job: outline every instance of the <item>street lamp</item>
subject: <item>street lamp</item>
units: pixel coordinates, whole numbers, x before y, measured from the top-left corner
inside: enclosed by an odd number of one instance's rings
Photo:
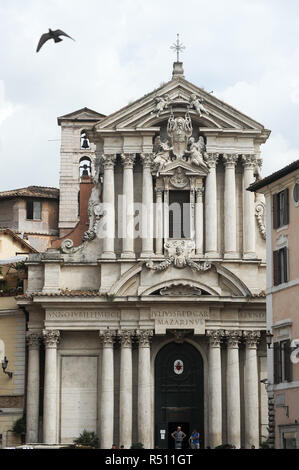
[[[266,333],[266,342],[269,350],[271,348],[273,337],[273,335],[269,329]]]
[[[7,374],[11,379],[13,375],[13,372],[7,371],[7,366],[9,361],[8,361],[6,356],[5,356],[2,362],[2,365],[3,373]]]

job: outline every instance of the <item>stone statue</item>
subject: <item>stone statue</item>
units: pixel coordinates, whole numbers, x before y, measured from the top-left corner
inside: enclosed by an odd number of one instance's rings
[[[170,152],[171,152],[173,148],[169,146],[168,142],[161,142],[161,140],[159,136],[156,138],[155,145],[157,151],[155,154],[153,162],[155,168],[157,168],[157,176],[158,176],[165,166],[170,160]]]
[[[184,156],[187,146],[188,139],[192,134],[192,124],[191,119],[188,113],[186,113],[185,118],[181,117],[174,118],[173,114],[171,114],[168,120],[167,129],[168,136],[172,139],[173,150],[173,154],[178,158],[182,158]]]
[[[165,96],[161,96],[155,97],[155,102],[156,104],[154,109],[152,113],[156,115],[156,117],[159,117],[161,112],[166,108],[167,108],[170,101],[170,98],[168,94],[163,95]]]
[[[191,108],[195,108],[196,112],[200,115],[198,116],[202,116],[203,113],[207,115],[209,114],[208,112],[203,105],[204,100],[200,97],[196,97],[198,96],[195,94],[191,94],[190,98],[190,102],[189,107]]]
[[[99,219],[103,216],[103,212],[102,203],[100,202],[101,198],[102,190],[102,185],[100,179],[100,165],[98,160],[95,165],[96,169],[94,179],[93,177],[94,185],[88,203],[89,228],[86,232],[84,232],[82,240],[85,241],[89,241],[94,239],[96,235],[96,226]]]
[[[203,159],[205,148],[204,138],[201,135],[196,143],[194,137],[190,137],[189,140],[189,150],[185,151],[187,152],[185,153],[190,155],[190,162],[195,165],[199,166],[201,165],[205,167],[207,167],[207,166]]]

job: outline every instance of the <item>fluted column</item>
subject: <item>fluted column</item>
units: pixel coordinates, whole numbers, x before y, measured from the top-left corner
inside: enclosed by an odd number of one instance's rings
[[[120,441],[120,445],[124,445],[127,450],[132,446],[132,337],[135,331],[131,330],[120,330],[118,334],[120,339],[121,345],[120,370],[120,404],[119,402],[120,418],[119,428],[120,435],[119,439]]]
[[[209,172],[206,178],[205,199],[205,251],[206,257],[218,257],[217,234],[217,194],[216,171],[216,165],[218,161],[218,154],[212,153],[208,153],[205,157],[207,163],[209,167]]]
[[[156,228],[155,232],[156,242],[156,255],[160,256],[163,252],[163,209],[162,196],[163,192],[162,188],[158,187],[155,188],[156,194],[156,213],[155,222]]]
[[[142,194],[142,249],[141,258],[147,258],[153,256],[153,185],[151,169],[152,169],[153,155],[152,153],[147,153],[145,154],[141,154],[141,158],[143,165],[143,171]]]
[[[129,154],[123,154],[121,158],[124,170],[123,171],[123,199],[125,206],[123,212],[124,217],[123,224],[123,247],[121,257],[124,258],[129,258],[131,259],[135,257],[134,248],[134,185],[133,170],[136,154]]]
[[[243,192],[244,196],[243,209],[243,258],[248,259],[256,257],[256,252],[255,219],[254,192],[248,191],[247,192],[247,188],[255,181],[254,175],[254,171],[257,164],[256,155],[242,155],[242,159],[244,168],[244,188]]]
[[[100,338],[102,342],[102,363],[101,367],[102,373],[101,380],[100,403],[100,443],[101,449],[111,449],[114,439],[113,430],[114,432],[114,353],[113,348],[115,335],[115,331],[111,330],[106,330],[100,333]]]
[[[208,330],[207,335],[209,338],[209,371],[208,369],[209,377],[209,407],[209,444],[211,448],[215,448],[217,446],[222,444],[222,393],[221,370],[221,341],[224,334],[223,330]]]
[[[150,354],[150,339],[153,334],[153,330],[139,330],[136,332],[139,342],[138,376],[138,441],[143,443],[145,449],[149,449],[151,446],[152,418],[151,413],[151,385]]]
[[[227,404],[227,442],[234,445],[239,449],[241,446],[241,427],[240,404],[240,383],[239,360],[239,344],[241,332],[232,330],[225,332],[227,339],[227,373],[226,382]]]
[[[45,346],[45,366],[44,389],[44,402],[43,425],[43,442],[47,444],[55,444],[58,442],[57,429],[57,347],[61,333],[57,330],[43,330],[43,334]]]
[[[39,358],[40,350],[40,334],[35,332],[29,332],[26,337],[28,348],[28,363],[27,384],[26,407],[26,443],[37,443],[38,441],[39,408],[39,395],[40,373],[40,362]]]
[[[112,154],[105,154],[101,156],[101,162],[103,166],[104,170],[103,187],[103,207],[105,214],[105,230],[103,244],[103,252],[101,257],[105,259],[114,259],[116,256],[114,250],[115,228],[115,201],[114,178],[114,167],[116,159],[116,155]]]
[[[195,237],[196,255],[200,257],[204,256],[203,255],[203,198],[204,188],[197,188],[196,191],[196,195],[195,218]]]
[[[238,159],[238,155],[230,154],[223,154],[223,161],[225,169],[224,198],[224,258],[236,258],[237,254],[236,252],[237,248],[236,239],[237,234],[236,219],[236,194],[235,171],[236,164]]]
[[[253,444],[257,449],[259,446],[259,388],[258,373],[257,350],[257,346],[260,336],[260,331],[244,331],[243,334],[245,338],[246,342],[245,374],[245,442],[246,448],[250,448]]]

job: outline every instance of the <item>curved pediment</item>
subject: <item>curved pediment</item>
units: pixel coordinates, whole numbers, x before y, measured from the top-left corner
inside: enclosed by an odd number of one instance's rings
[[[268,137],[269,131],[265,130],[263,125],[259,123],[225,103],[218,99],[213,95],[194,85],[182,78],[178,79],[174,79],[157,89],[98,122],[94,128],[97,133],[102,133],[114,131],[140,131],[148,129],[152,130],[159,126],[162,121],[167,121],[170,115],[182,116],[188,111],[192,120],[195,120],[202,130],[207,129],[222,130],[249,131],[264,135]]]

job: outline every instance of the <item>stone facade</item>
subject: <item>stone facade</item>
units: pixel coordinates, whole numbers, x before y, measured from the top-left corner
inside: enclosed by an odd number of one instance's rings
[[[128,447],[139,440],[147,448],[168,447],[168,435],[174,425],[183,421],[187,433],[197,426],[201,433],[201,446],[216,446],[229,441],[237,446],[256,446],[267,437],[267,397],[260,381],[265,375],[266,354],[265,337],[265,241],[256,216],[256,205],[264,202],[244,190],[254,179],[261,164],[260,147],[270,134],[263,126],[185,80],[180,67],[175,64],[172,81],[106,118],[87,109],[59,118],[62,129],[60,207],[60,233],[62,237],[77,224],[79,171],[81,155],[89,156],[94,185],[88,205],[90,224],[80,243],[64,239],[60,248],[52,249],[41,255],[30,255],[27,296],[18,302],[29,312],[29,334],[40,335],[40,348],[45,351],[45,361],[33,348],[29,349],[29,367],[32,371],[32,380],[28,379],[28,390],[37,400],[26,409],[31,424],[27,434],[27,441],[48,443],[71,442],[84,428],[99,433],[101,448],[110,448],[113,442]],[[44,378],[43,433],[38,428],[38,400],[39,360]],[[173,390],[172,400],[159,406],[161,395],[156,395],[162,379],[166,389]],[[189,397],[199,421],[194,421],[188,402],[184,408],[179,404],[189,389],[193,391]],[[88,155],[79,147],[82,128],[86,131],[90,143]],[[157,370],[161,354],[168,354],[170,367]],[[178,223],[177,207],[183,207],[183,223]],[[191,366],[191,356],[195,358],[194,371]],[[204,399],[199,403],[198,394]]]

